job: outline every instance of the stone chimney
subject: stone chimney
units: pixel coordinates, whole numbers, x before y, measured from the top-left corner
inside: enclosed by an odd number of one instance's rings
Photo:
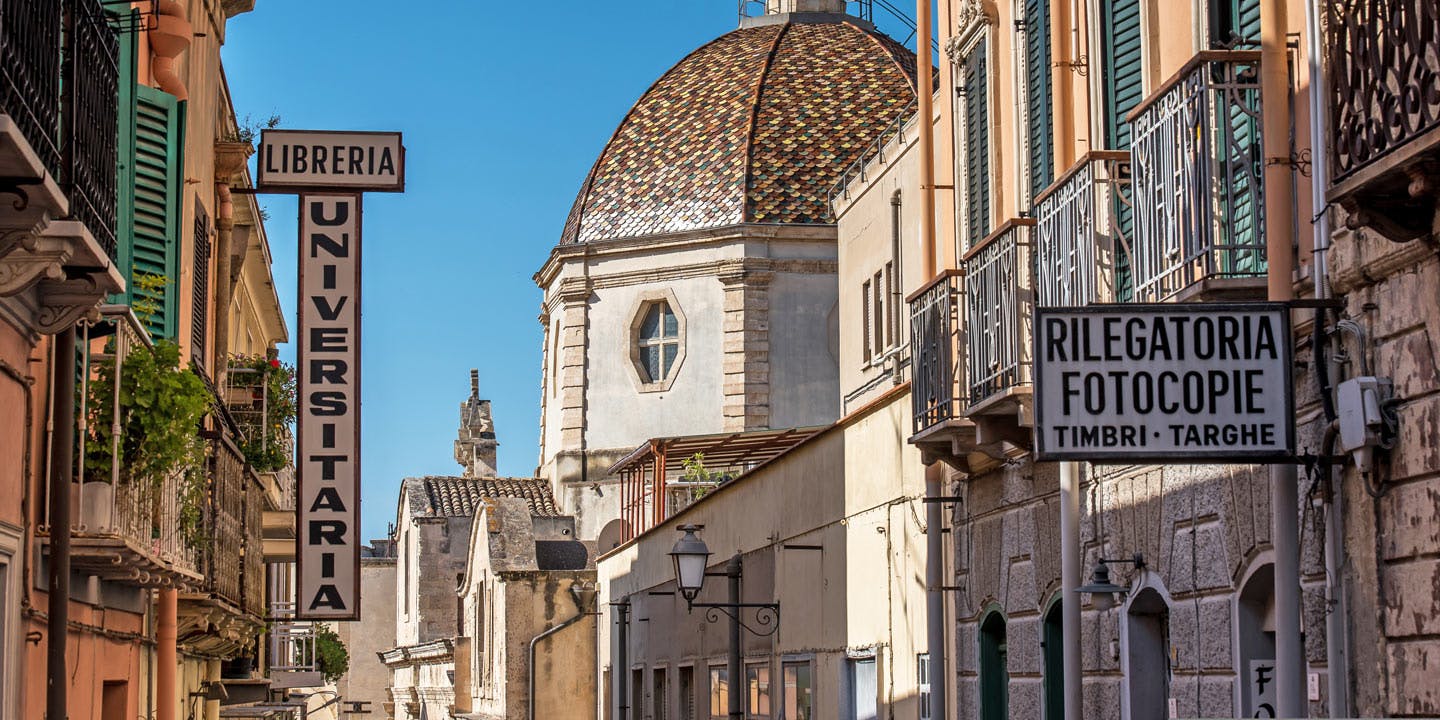
[[[455,443],[455,459],[464,469],[463,474],[467,477],[487,478],[497,476],[497,453],[498,443],[495,438],[490,401],[481,399],[479,395],[478,369],[471,369],[470,374],[471,393],[461,407],[461,420],[457,439]]]
[[[846,13],[846,0],[766,0],[766,14],[794,13],[799,12],[834,13]]]

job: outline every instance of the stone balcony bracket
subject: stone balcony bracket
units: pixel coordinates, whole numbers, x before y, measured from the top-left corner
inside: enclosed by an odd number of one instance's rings
[[[71,325],[111,294],[124,291],[125,283],[118,269],[82,223],[74,220],[51,221],[47,216],[30,228],[0,232],[0,297],[14,296],[34,288],[38,288],[39,302],[33,329],[43,334],[53,334]]]

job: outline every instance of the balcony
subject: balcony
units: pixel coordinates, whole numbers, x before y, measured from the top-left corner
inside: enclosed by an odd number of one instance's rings
[[[131,354],[152,352],[149,337],[127,306],[102,306],[99,320],[80,324],[83,369],[79,394],[80,443],[77,479],[72,496],[78,503],[72,527],[72,564],[77,570],[109,580],[147,587],[197,588],[203,581],[199,540],[184,516],[185,471],[159,479],[133,476],[126,464],[126,452],[120,427],[125,410],[121,403],[121,388]],[[107,434],[93,434],[88,430],[101,424],[114,430]]]
[[[192,591],[181,594],[179,630],[182,644],[190,651],[216,657],[231,657],[244,651],[263,630],[266,606],[262,530],[263,491],[259,478],[248,465],[234,439],[233,427],[224,413],[216,413],[212,418],[214,427],[207,432],[207,471],[209,478],[204,520],[208,543],[201,559],[204,582]]]
[[[1134,264],[1129,261],[1133,220],[1130,193],[1131,160],[1129,152],[1095,151],[1087,154],[1036,198],[1037,301],[1041,307],[1075,307],[1098,303],[1116,302],[1127,279],[1124,272]]]
[[[279,690],[302,687],[318,687],[324,683],[319,669],[315,647],[316,637],[312,623],[295,620],[295,604],[290,602],[272,602],[270,608],[270,621],[268,656],[268,671],[272,689]]]
[[[1030,445],[1031,371],[1031,327],[1035,288],[1033,265],[1035,219],[1011,219],[969,251],[961,260],[961,271],[949,271],[909,297],[914,370],[911,389],[914,433],[908,440],[920,449],[926,464],[940,460],[964,472],[976,472],[1027,452]]]
[[[258,474],[263,489],[261,535],[264,547],[263,554],[266,562],[293,562],[295,553],[295,474],[293,464],[293,438],[286,418],[293,417],[294,396],[289,394],[288,371],[261,358],[231,356],[226,374],[222,395],[227,411],[236,428],[236,438],[247,461]]]
[[[37,332],[51,333],[70,325],[106,296],[125,287],[113,265],[116,256],[118,41],[105,19],[99,0],[65,0],[61,2],[0,1],[0,194],[13,197],[0,204],[0,299],[36,289],[38,309],[27,320]]]
[[[1134,137],[1131,149],[1135,213],[1130,288],[1120,287],[1119,297],[1145,302],[1196,299],[1256,299],[1264,296],[1266,266],[1263,227],[1263,155],[1261,145],[1261,102],[1258,51],[1206,51],[1200,53],[1129,115]]]
[[[1440,56],[1440,15],[1435,11],[1434,0],[1394,0],[1385,4],[1355,0],[1336,0],[1328,3],[1327,70],[1332,182],[1327,198],[1345,208],[1350,228],[1368,227],[1394,241],[1403,242],[1419,238],[1431,230],[1440,191],[1440,98],[1435,91],[1437,60]]]

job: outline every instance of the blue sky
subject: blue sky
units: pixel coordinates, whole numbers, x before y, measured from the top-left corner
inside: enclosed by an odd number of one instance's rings
[[[259,0],[254,11],[231,20],[222,56],[238,115],[259,119],[278,113],[284,128],[403,131],[407,153],[405,194],[367,194],[364,209],[362,537],[382,538],[394,516],[399,481],[405,476],[460,473],[452,457],[460,404],[468,393],[468,369],[479,368],[482,396],[493,400],[501,475],[530,477],[538,464],[541,328],[537,320],[541,295],[531,279],[553,246],[584,175],[624,114],[652,82],[689,51],[737,26],[734,0],[490,2],[459,0],[406,3],[376,0]],[[288,196],[264,196],[275,277],[293,334],[297,200]],[[876,22],[904,41],[909,33],[876,7]],[[281,356],[293,362],[294,346],[285,346]]]

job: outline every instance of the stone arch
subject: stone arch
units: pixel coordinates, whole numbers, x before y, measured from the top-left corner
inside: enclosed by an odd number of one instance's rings
[[[1169,633],[1169,614],[1173,601],[1159,576],[1154,572],[1141,570],[1133,581],[1132,589],[1121,609],[1120,627],[1122,652],[1121,659],[1124,681],[1122,687],[1122,720],[1144,720],[1167,717],[1171,667]]]

